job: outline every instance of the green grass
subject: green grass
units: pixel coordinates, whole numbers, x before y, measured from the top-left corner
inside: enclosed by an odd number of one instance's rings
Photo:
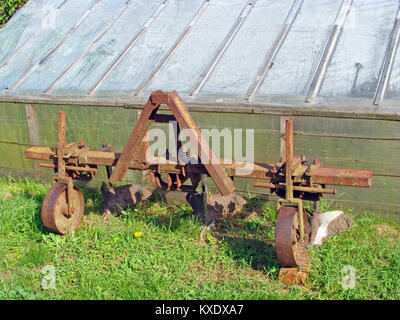
[[[279,267],[273,247],[275,210],[267,204],[251,196],[244,211],[219,223],[217,230],[200,240],[202,225],[192,217],[190,207],[183,204],[168,205],[161,203],[148,201],[126,211],[122,216],[103,220],[101,195],[85,190],[86,212],[82,223],[76,231],[63,237],[50,233],[43,227],[40,217],[41,203],[50,185],[37,184],[31,181],[16,181],[11,178],[2,178],[0,182],[0,299],[398,299],[400,291],[399,275],[400,271],[400,230],[398,224],[370,215],[355,217],[356,226],[330,240],[322,246],[311,250],[312,268],[307,281],[304,285],[284,285],[278,279]],[[354,266],[356,273],[356,288],[347,290],[342,288],[342,268],[347,265]],[[55,289],[42,289],[43,267],[50,265],[55,268],[56,276]],[[134,232],[141,232],[143,236],[136,238]]]
[[[9,19],[14,15],[16,11],[22,7],[29,0],[0,0],[0,28],[5,24],[6,24]]]

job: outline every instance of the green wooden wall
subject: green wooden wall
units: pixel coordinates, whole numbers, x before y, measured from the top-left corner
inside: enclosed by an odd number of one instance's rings
[[[338,205],[349,206],[361,212],[369,211],[384,214],[388,213],[395,214],[400,212],[400,200],[399,196],[400,186],[400,121],[326,117],[314,117],[308,116],[294,116],[294,134],[295,154],[305,153],[310,160],[317,156],[325,166],[374,170],[373,188],[354,188],[346,187],[340,188],[336,201]],[[0,103],[0,175],[27,176],[49,181],[53,170],[42,168],[38,168],[34,161],[25,159],[23,152],[30,144],[36,144],[35,131],[39,137],[39,144],[53,146],[57,145],[57,119],[59,110],[66,111],[67,127],[67,142],[83,140],[93,149],[98,149],[105,142],[112,144],[116,151],[121,151],[138,118],[138,110],[113,107],[37,105],[29,106],[36,116],[27,120],[28,105],[22,104],[14,104]],[[200,128],[255,129],[255,160],[260,162],[265,161],[278,161],[280,153],[280,127],[281,119],[280,115],[206,112],[190,112]],[[240,191],[258,193],[262,190],[253,188],[247,179],[236,179],[235,184]],[[105,177],[105,169],[101,168],[100,172],[87,187],[96,187]],[[131,171],[126,178],[130,181],[141,183],[141,173]]]

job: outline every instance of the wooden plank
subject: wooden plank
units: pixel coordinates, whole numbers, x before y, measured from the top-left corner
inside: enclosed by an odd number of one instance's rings
[[[33,161],[25,158],[24,152],[27,147],[28,146],[24,146],[16,144],[4,143],[0,142],[0,166],[4,167],[13,168],[29,168],[33,169],[34,167]]]
[[[57,117],[58,111],[63,110],[66,112],[66,138],[67,142],[77,141],[82,140],[86,143],[93,149],[101,148],[101,144],[105,142],[112,145],[116,150],[121,151],[127,139],[137,120],[137,111],[120,108],[116,109],[108,108],[75,107],[71,106],[59,106],[39,105],[36,108],[41,144],[49,146],[57,146]]]
[[[317,156],[325,166],[374,170],[373,188],[353,188],[339,189],[339,194],[346,193],[337,199],[338,203],[348,204],[358,208],[368,208],[377,212],[400,212],[398,196],[400,188],[400,160],[398,156],[400,152],[400,122],[362,119],[341,119],[329,117],[294,116],[294,138],[295,154],[305,153],[310,160]],[[93,149],[99,148],[103,142],[111,143],[118,152],[122,150],[137,120],[137,111],[122,108],[34,105],[37,117],[41,144],[52,146],[57,145],[57,112],[65,109],[67,121],[67,142],[83,140]],[[190,112],[199,128],[232,129],[238,128],[255,130],[255,161],[278,161],[280,154],[280,115],[258,114],[250,114],[246,115],[233,113]],[[9,168],[13,172],[34,172],[32,161],[24,159],[23,151],[30,144],[25,105],[11,104],[0,104],[0,142],[0,152],[1,156],[0,161],[0,174],[8,174]],[[253,188],[249,180],[235,178],[235,187],[245,193],[250,192],[256,194],[261,190]],[[126,179],[141,182],[141,172],[129,171]],[[96,176],[96,183],[106,178],[105,170],[102,166]],[[48,174],[53,172],[49,169],[40,169],[40,175]],[[167,124],[156,125],[166,131]]]
[[[26,107],[26,113],[28,130],[30,143],[31,145],[38,146],[40,145],[40,139],[38,126],[36,114],[35,109],[32,104],[28,104],[24,107]],[[37,176],[39,173],[39,165],[38,161],[34,161],[33,163]]]
[[[400,153],[400,141],[384,141],[334,138],[328,137],[294,136],[295,154],[305,153],[311,161],[315,156],[320,159],[324,166],[332,167],[357,168],[374,171],[376,175],[381,175],[400,176],[400,160],[398,156]]]
[[[346,138],[353,138],[383,140],[400,140],[400,122],[396,121],[369,120],[365,119],[347,119],[339,118],[317,117],[310,117],[296,116],[294,123],[294,133],[303,134],[327,136],[336,136]]]
[[[30,143],[29,135],[27,125],[27,120],[26,116],[25,105],[19,104],[0,104],[0,142],[14,143],[24,145],[29,145]]]

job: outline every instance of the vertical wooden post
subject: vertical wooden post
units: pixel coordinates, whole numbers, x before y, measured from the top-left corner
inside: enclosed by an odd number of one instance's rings
[[[286,144],[285,140],[286,126],[286,120],[290,119],[289,118],[288,116],[280,116],[280,135],[281,133],[280,142],[280,151],[281,161],[286,161]]]
[[[29,104],[25,104],[26,110],[26,112],[28,131],[29,136],[30,144],[34,146],[39,146],[40,144],[40,139],[36,113],[33,105]],[[34,166],[35,176],[37,180],[39,177],[39,162],[36,160],[34,160]]]
[[[58,172],[58,177],[61,179],[65,178],[66,174],[65,169],[65,163],[63,157],[65,142],[65,137],[66,123],[65,112],[63,111],[59,111],[58,116],[58,145],[57,150]]]

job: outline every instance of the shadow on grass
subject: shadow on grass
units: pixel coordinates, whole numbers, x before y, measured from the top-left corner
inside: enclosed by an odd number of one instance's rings
[[[223,233],[218,236],[220,240],[228,249],[232,258],[234,258],[238,263],[243,264],[243,263],[258,271],[265,271],[267,272],[273,269],[279,268],[280,265],[277,259],[274,245],[272,240],[265,238],[265,240],[263,235],[260,236],[260,224],[248,221],[242,221],[233,234],[225,234]]]
[[[244,263],[248,265],[253,269],[259,271],[268,271],[274,268],[279,267],[279,263],[277,259],[274,246],[264,241],[256,239],[246,238],[238,238],[234,237],[222,236],[222,241],[229,247],[232,257],[240,263]]]
[[[247,199],[247,203],[240,214],[218,223],[216,228],[225,231],[217,231],[215,235],[219,240],[221,244],[227,247],[232,258],[240,264],[245,264],[258,271],[267,271],[279,267],[279,263],[276,257],[275,249],[271,241],[265,240],[260,235],[260,230],[265,233],[265,226],[257,222],[244,220],[249,212],[262,212],[265,208],[265,201],[256,197]],[[152,197],[131,207],[133,216],[164,231],[173,232],[184,226],[191,219],[200,223],[193,215],[193,210],[188,206],[182,206],[174,204],[167,206],[168,214],[162,214],[158,215],[151,207],[155,202],[159,202],[157,198]],[[85,199],[85,213],[103,214],[103,201],[102,194],[96,189],[92,189],[84,186],[82,189]],[[43,234],[48,234],[49,232],[43,225],[41,218],[41,206],[44,196],[34,196],[34,198],[39,204],[34,217],[33,222],[36,228]],[[148,209],[154,212],[148,216],[139,212]],[[139,213],[134,213],[136,207]]]

